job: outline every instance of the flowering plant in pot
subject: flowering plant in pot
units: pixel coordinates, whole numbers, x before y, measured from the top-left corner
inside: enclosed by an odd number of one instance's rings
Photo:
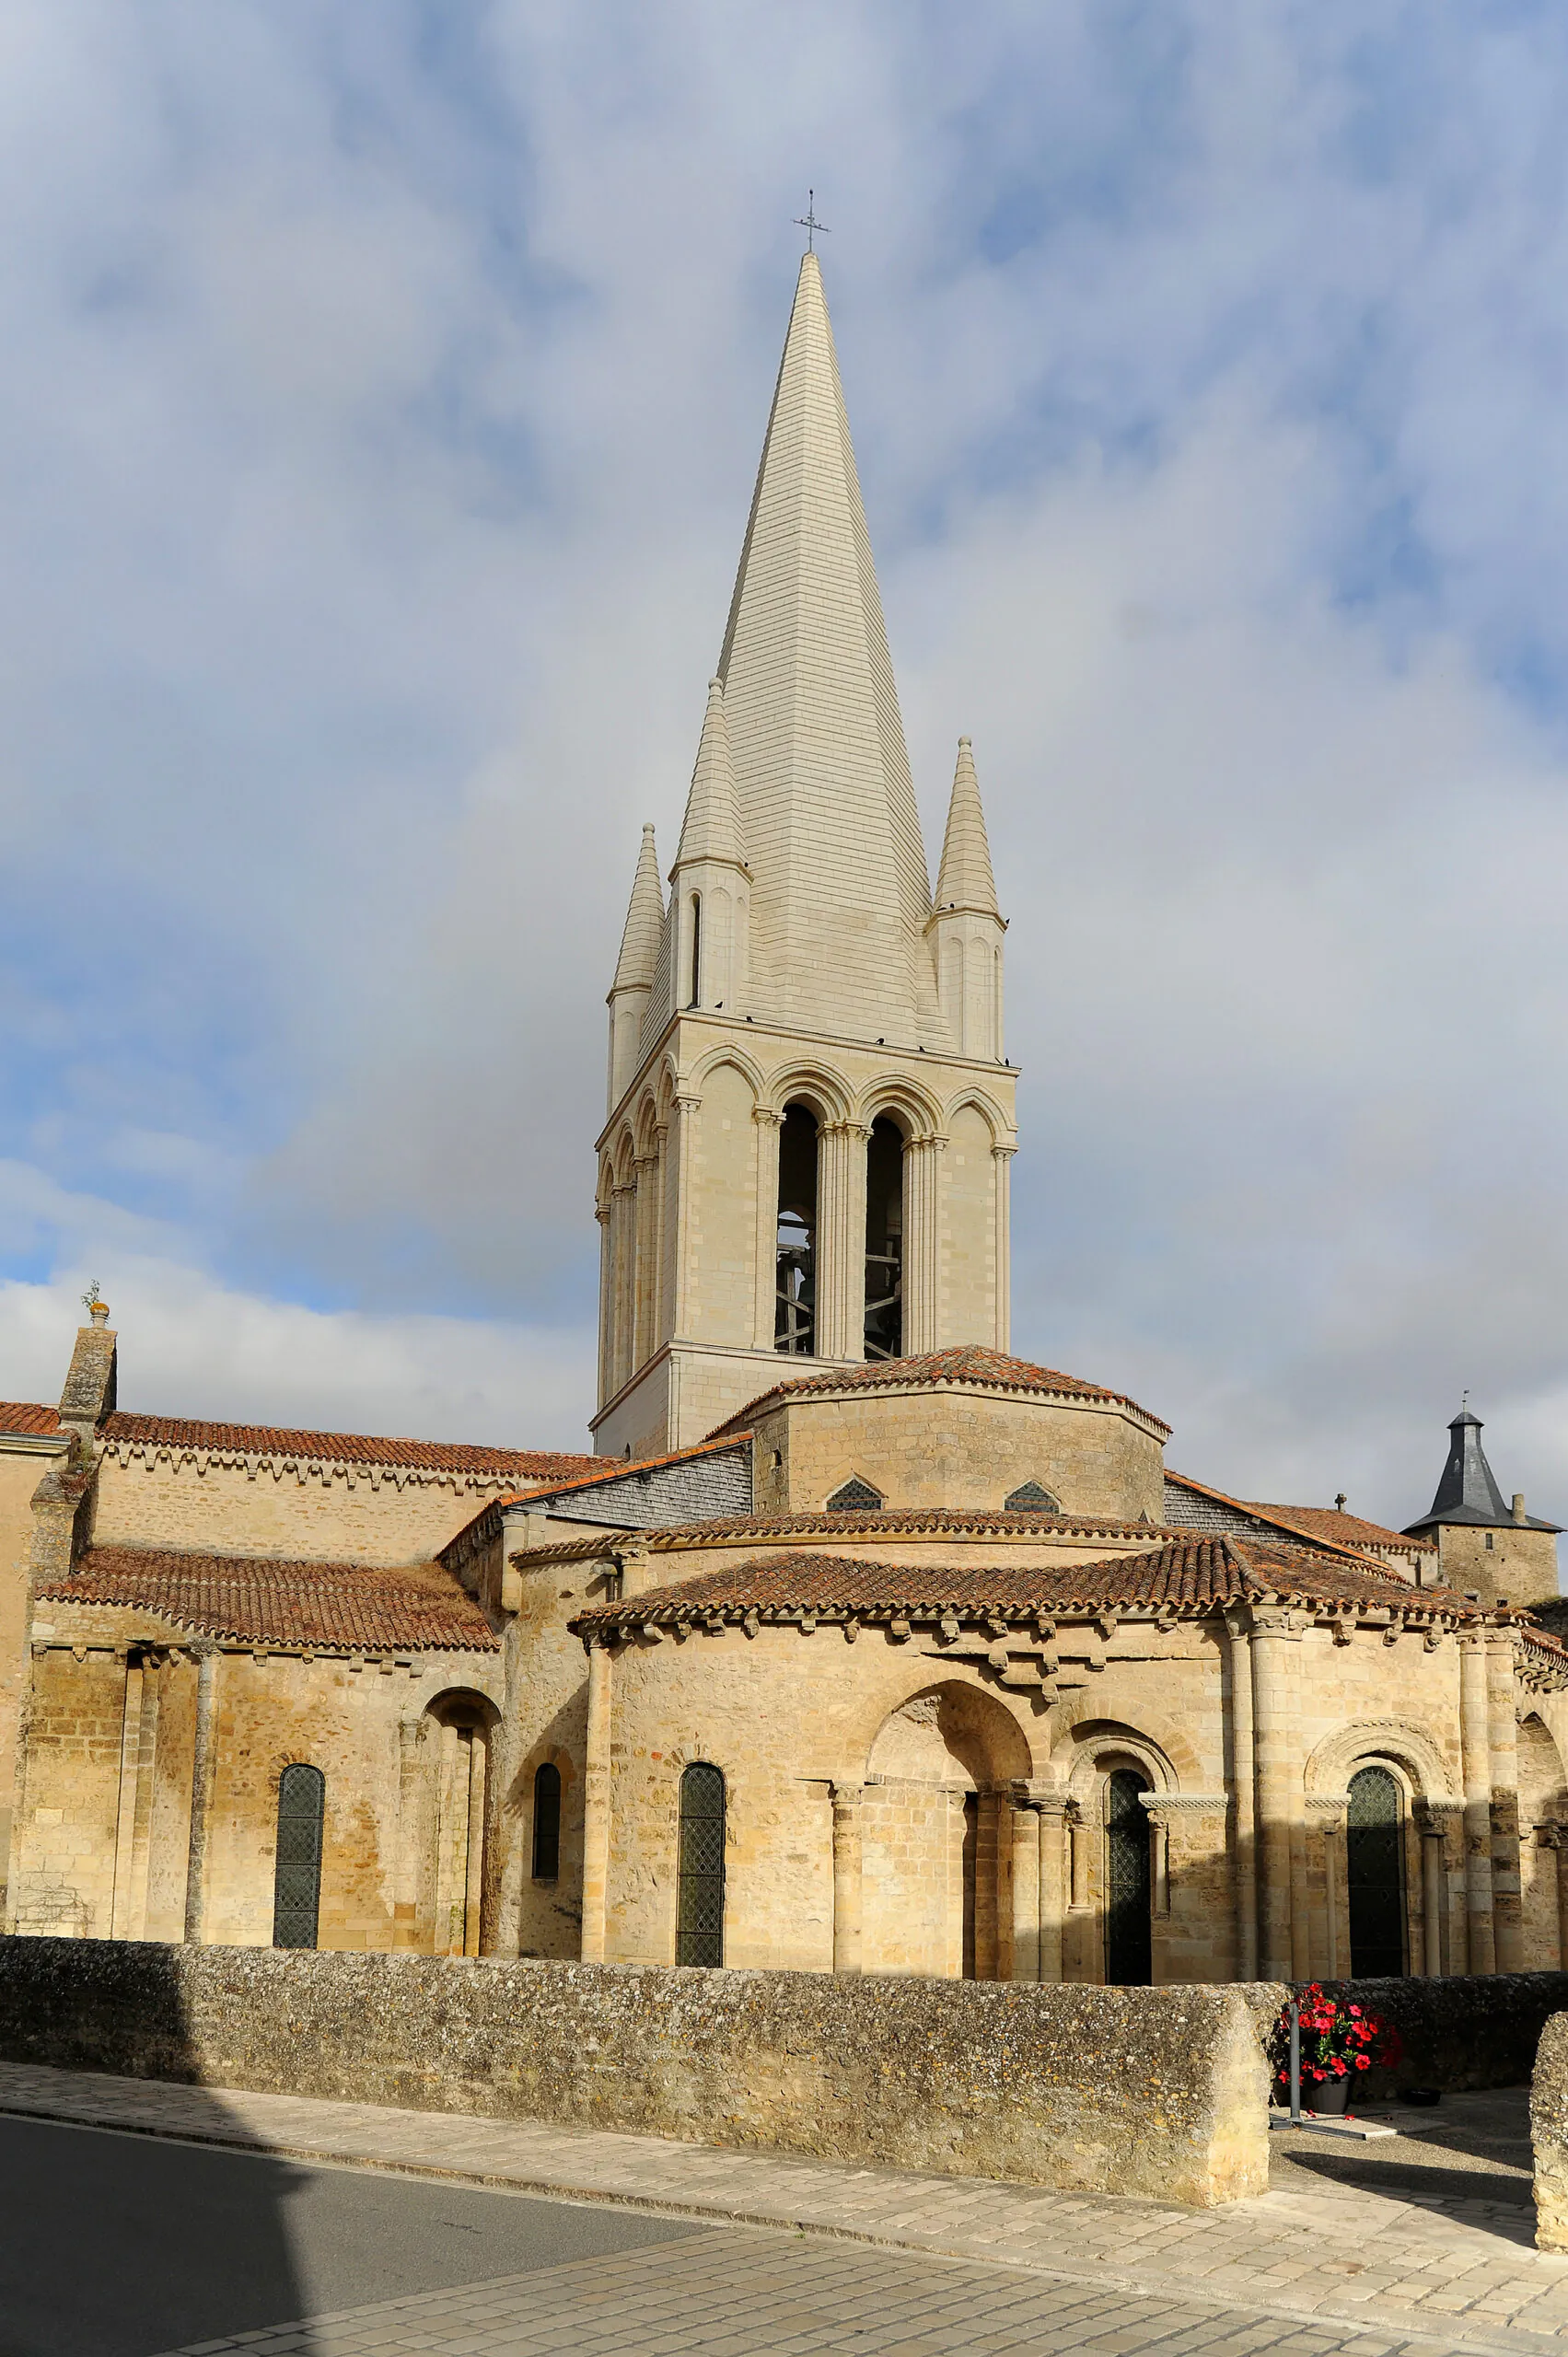
[[[1301,2100],[1305,2108],[1317,2113],[1345,2112],[1353,2089],[1376,2064],[1390,2068],[1400,2060],[1402,2043],[1391,2025],[1353,2000],[1330,1995],[1316,1982],[1301,1991],[1299,2006]],[[1288,2105],[1290,2023],[1288,2003],[1278,2016],[1269,2046],[1277,2099]]]

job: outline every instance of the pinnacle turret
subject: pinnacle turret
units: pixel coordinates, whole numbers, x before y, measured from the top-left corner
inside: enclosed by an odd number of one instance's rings
[[[999,912],[986,830],[970,737],[960,737],[935,896],[936,911],[962,910],[996,917]]]
[[[645,823],[611,994],[627,990],[650,990],[656,976],[664,916],[664,908],[653,823]]]
[[[722,681],[716,677],[709,682],[708,700],[672,877],[685,866],[703,860],[744,866],[740,814],[729,742]]]
[[[665,928],[665,913],[653,824],[645,823],[614,978],[610,993],[609,1102],[612,1109],[637,1069],[641,1057],[640,1039],[645,1016],[656,980]]]

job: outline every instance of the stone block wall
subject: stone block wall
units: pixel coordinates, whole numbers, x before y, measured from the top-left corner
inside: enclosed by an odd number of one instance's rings
[[[44,1940],[0,1942],[0,2056],[135,2076],[661,2134],[676,2139],[1209,2205],[1263,2192],[1267,2180],[1266,2077],[1248,2010],[1235,1990],[1087,1990],[897,1980],[280,1952]]]
[[[1538,2247],[1548,2251],[1568,2252],[1568,2013],[1559,2012],[1550,2016],[1541,2032],[1531,2083],[1531,2126]]]

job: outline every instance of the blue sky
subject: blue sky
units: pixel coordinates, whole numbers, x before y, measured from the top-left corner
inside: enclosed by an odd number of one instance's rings
[[[572,1445],[588,1413],[603,1003],[642,818],[672,847],[787,311],[807,185],[816,186],[829,290],[928,836],[960,730],[972,734],[1009,916],[1009,1050],[1023,1065],[1015,1344],[1132,1392],[1174,1422],[1173,1463],[1248,1493],[1352,1502],[1402,1521],[1426,1505],[1460,1388],[1471,1387],[1503,1486],[1568,1519],[1563,1202],[1568,809],[1568,19],[1545,6],[1161,5],[669,6],[17,1],[0,29],[0,1391],[52,1396],[84,1283],[100,1278],[121,1325],[126,1403],[176,1411]]]

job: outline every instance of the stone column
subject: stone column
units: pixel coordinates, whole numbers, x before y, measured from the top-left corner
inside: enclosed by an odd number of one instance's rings
[[[1290,1667],[1296,1639],[1287,1609],[1271,1607],[1255,1609],[1249,1651],[1252,1663],[1257,1822],[1256,1836],[1259,1895],[1260,1973],[1263,1980],[1286,1981],[1297,1977],[1293,1952],[1292,1836],[1294,1817],[1295,1748]]]
[[[864,1358],[867,1128],[851,1120],[822,1127],[819,1132],[817,1229],[817,1298],[816,1354],[829,1359]]]
[[[1036,1982],[1040,1980],[1040,1920],[1041,1912],[1040,1819],[1032,1801],[1015,1795],[1011,1815],[1012,1866],[1012,1929],[1011,1980]]]
[[[1539,1829],[1542,1844],[1555,1854],[1556,1905],[1560,1970],[1568,1970],[1568,1828],[1559,1821],[1541,1826]]]
[[[613,1318],[612,1393],[621,1389],[633,1372],[634,1362],[634,1322],[636,1264],[636,1194],[634,1179],[616,1185],[611,1193],[611,1232],[615,1277]]]
[[[600,1271],[598,1314],[598,1399],[601,1404],[610,1396],[613,1387],[614,1320],[614,1280],[612,1206],[608,1191],[603,1193],[596,1203],[595,1217],[599,1228]]]
[[[1487,1645],[1488,1736],[1493,1913],[1496,1969],[1503,1974],[1524,1970],[1524,1956],[1516,1742],[1516,1705],[1514,1638],[1506,1630],[1491,1633]]]
[[[463,1954],[470,1956],[480,1955],[486,1826],[485,1817],[488,1747],[484,1731],[476,1725],[471,1731],[469,1748],[469,1784],[466,1817],[467,1840],[465,1868]]]
[[[126,1656],[116,1831],[110,1916],[110,1938],[122,1940],[129,1937],[133,1904],[135,1805],[140,1759],[144,1671],[140,1658]]]
[[[1037,1805],[1040,1840],[1039,1875],[1040,1911],[1039,1927],[1039,1976],[1041,1982],[1059,1983],[1063,1980],[1063,1928],[1069,1886],[1067,1847],[1069,1802],[1062,1794],[1040,1797]]]
[[[1250,1617],[1243,1608],[1227,1617],[1231,1697],[1231,1746],[1234,1828],[1233,1883],[1236,1904],[1236,1950],[1238,1979],[1245,1982],[1258,1980],[1258,1899],[1256,1850],[1256,1789],[1254,1747],[1253,1677],[1250,1651]]]
[[[129,1937],[136,1941],[145,1937],[152,1856],[152,1831],[157,1777],[157,1732],[163,1677],[159,1657],[153,1653],[144,1655],[136,1783],[133,1828],[133,1858]]]
[[[909,1140],[904,1155],[904,1194],[903,1344],[905,1355],[916,1355],[937,1348],[940,1322],[940,1155],[947,1142],[945,1136],[935,1135]]]
[[[688,1336],[691,1318],[689,1245],[692,1215],[691,1195],[695,1123],[702,1098],[692,1095],[679,1095],[674,1098],[669,1120],[673,1148],[673,1185],[666,1179],[669,1210],[666,1242],[669,1270],[669,1332],[674,1337]]]
[[[634,1260],[633,1370],[643,1365],[652,1354],[658,1318],[658,1170],[656,1155],[639,1155],[634,1164],[635,1244]]]
[[[993,1146],[994,1206],[994,1271],[995,1301],[994,1317],[995,1348],[1005,1354],[1010,1349],[1010,1163],[1016,1149],[1008,1145]]]
[[[197,1689],[183,1936],[187,1944],[204,1943],[208,1839],[215,1761],[217,1648],[208,1640],[196,1640],[188,1650],[197,1663]]]
[[[581,1960],[601,1963],[605,1956],[610,1841],[610,1757],[612,1660],[607,1646],[596,1643],[588,1651],[588,1685],[584,1795],[584,1847],[582,1898]]]
[[[1491,1807],[1491,1766],[1487,1655],[1485,1635],[1467,1633],[1459,1638],[1461,1752],[1465,1798],[1464,1834],[1469,1972],[1473,1975],[1492,1974],[1497,1969],[1493,1904]]]
[[[862,1968],[863,1937],[863,1818],[864,1785],[860,1782],[836,1782],[831,1784],[833,1922],[832,1928],[832,1954],[834,1973],[859,1973]]]
[[[755,1137],[754,1172],[755,1198],[755,1283],[753,1335],[755,1348],[772,1351],[775,1342],[776,1315],[779,1156],[781,1115],[772,1108],[757,1105],[752,1111]]]
[[[1434,1811],[1430,1801],[1418,1802],[1414,1813],[1419,1838],[1422,1864],[1423,1936],[1421,1970],[1423,1978],[1443,1977],[1442,1944],[1445,1887],[1445,1835],[1442,1816]]]
[[[1313,1959],[1310,1971],[1313,1978],[1330,1979],[1344,1977],[1349,1968],[1345,1925],[1341,1916],[1340,1897],[1343,1871],[1341,1845],[1348,1805],[1348,1794],[1313,1794],[1307,1804],[1310,1819],[1318,1826],[1325,1889],[1321,1957]]]
[[[419,1744],[421,1722],[417,1719],[403,1719],[398,1726],[398,1780],[399,1800],[397,1862],[394,1887],[394,1946],[405,1950],[419,1947],[420,1827],[422,1817],[419,1780]]]

